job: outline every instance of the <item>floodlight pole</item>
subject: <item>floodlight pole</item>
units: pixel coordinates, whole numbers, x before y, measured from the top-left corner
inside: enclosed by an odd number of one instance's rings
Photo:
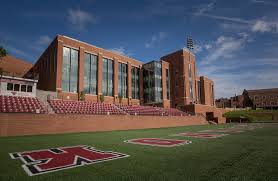
[[[188,37],[187,40],[187,47],[189,54],[189,62],[191,62],[191,54],[190,50],[193,50],[194,46],[193,43],[193,39],[190,37]],[[190,69],[191,73],[190,71],[191,77],[191,84],[192,82],[192,64],[191,67],[191,71]],[[193,97],[193,96],[192,97],[191,99],[191,94],[189,91],[190,95],[190,100],[192,103]],[[190,91],[194,91],[192,89],[192,88],[189,84],[189,88],[192,90]],[[193,92],[192,92],[192,96],[193,95]]]

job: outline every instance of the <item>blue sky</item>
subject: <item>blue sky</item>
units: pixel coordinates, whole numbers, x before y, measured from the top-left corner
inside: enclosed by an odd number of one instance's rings
[[[215,81],[216,97],[229,97],[235,94],[241,94],[244,88],[249,89],[278,87],[278,0],[191,0],[153,0],[137,1],[133,0],[125,1],[86,0],[80,1],[67,0],[53,1],[37,1],[33,0],[21,1],[10,1],[3,2],[0,14],[1,18],[0,35],[0,45],[4,46],[10,54],[28,61],[34,63],[53,38],[58,34],[66,35],[95,45],[121,53],[145,62],[159,58],[168,53],[184,47],[186,38],[191,35],[195,44],[195,52],[197,60],[198,74],[207,76]]]

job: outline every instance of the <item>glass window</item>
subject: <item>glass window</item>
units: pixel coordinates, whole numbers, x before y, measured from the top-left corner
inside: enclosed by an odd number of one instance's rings
[[[13,84],[12,83],[8,83],[7,86],[7,90],[13,91]]]
[[[189,64],[189,77],[192,78],[192,66],[193,65]]]
[[[113,96],[113,78],[114,72],[113,65],[113,61],[105,58],[103,58],[102,69],[102,94],[105,96]]]
[[[78,74],[78,51],[76,50],[65,47],[63,49],[63,55],[62,80],[62,88],[64,91],[73,92],[77,92]]]
[[[132,67],[132,98],[135,99],[139,99],[140,97],[140,88],[139,90],[140,83],[139,79],[140,69],[136,67]]]
[[[33,86],[28,85],[27,88],[27,92],[32,92],[32,90]]]
[[[127,96],[127,65],[122,63],[118,63],[118,95],[121,97],[126,98]]]
[[[169,69],[166,69],[166,83],[167,95],[167,99],[170,100],[170,82],[169,73]]]
[[[21,85],[21,92],[26,92],[27,88],[26,89],[26,85]]]
[[[70,78],[69,74],[70,76],[70,49],[66,47],[64,47],[63,50],[63,55],[62,72],[62,88],[64,91],[68,91],[68,92],[70,91],[69,86]]]
[[[97,93],[97,57],[96,55],[92,55],[87,53],[85,53],[84,68],[84,92],[88,94],[92,94],[96,95]]]
[[[14,91],[19,91],[20,85],[18,84],[14,84]]]
[[[71,49],[71,59],[70,76],[70,92],[77,92],[78,78],[78,51],[73,49]]]

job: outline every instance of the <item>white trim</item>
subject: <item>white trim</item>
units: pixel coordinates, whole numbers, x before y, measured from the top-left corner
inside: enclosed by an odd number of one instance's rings
[[[15,77],[3,75],[2,78],[10,79],[15,80],[19,80],[33,82],[37,83],[38,81],[39,80],[28,79],[17,77]]]
[[[188,137],[197,138],[212,139],[221,137],[229,135],[230,134],[219,134],[215,133],[217,134],[206,133],[202,133],[198,132],[200,133],[196,132],[198,133],[190,132],[183,132],[185,133],[180,133],[172,135],[170,136],[179,136]],[[201,135],[203,134],[204,136],[204,134],[211,135],[211,137],[206,137]],[[191,135],[184,135],[188,133],[189,134],[193,134]]]

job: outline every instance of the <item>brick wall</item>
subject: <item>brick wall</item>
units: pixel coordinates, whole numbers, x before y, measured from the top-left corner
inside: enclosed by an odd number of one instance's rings
[[[29,135],[52,134],[64,133],[85,132],[107,131],[118,130],[143,129],[150,128],[173,127],[182,126],[195,125],[208,124],[203,117],[195,116],[182,117],[176,116],[171,117],[151,116],[137,116],[121,115],[117,116],[99,115],[56,115],[23,114],[0,114],[0,136],[10,136]]]

